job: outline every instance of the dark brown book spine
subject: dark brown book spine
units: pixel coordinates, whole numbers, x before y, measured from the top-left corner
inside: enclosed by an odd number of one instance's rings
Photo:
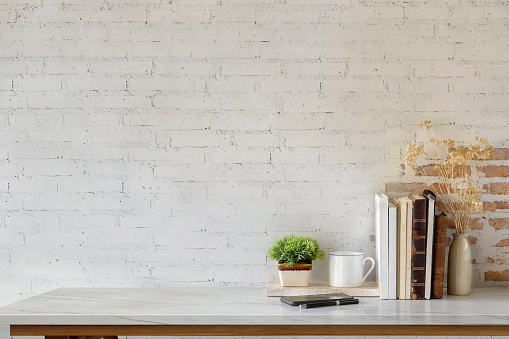
[[[426,228],[427,224],[426,220],[427,216],[426,203],[426,198],[410,197],[413,202],[412,236],[411,261],[411,299],[425,299],[425,284],[426,244]]]
[[[438,215],[435,219],[434,237],[433,244],[433,259],[432,274],[431,299],[441,299],[443,296],[444,272],[445,270],[445,251],[447,239],[447,217],[444,215]]]

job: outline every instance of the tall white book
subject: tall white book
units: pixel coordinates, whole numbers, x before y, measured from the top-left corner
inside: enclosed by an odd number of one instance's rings
[[[405,299],[411,299],[411,259],[412,237],[412,225],[413,207],[412,200],[405,196],[404,199],[407,204],[407,211],[406,234],[406,264],[405,277],[406,275],[405,282]]]
[[[406,258],[407,246],[406,248],[407,231],[406,227],[407,223],[407,203],[404,198],[398,198],[394,200],[397,204],[398,209],[398,213],[397,246],[398,244],[397,253],[397,299],[405,299],[406,297],[405,291],[406,281]]]
[[[395,204],[389,201],[388,206],[389,211],[388,212],[388,299],[396,299],[397,275],[397,208]]]
[[[389,219],[388,212],[388,198],[384,193],[375,194],[375,222],[376,242],[377,276],[377,280],[380,292],[380,299],[389,299],[388,282],[388,223]]]

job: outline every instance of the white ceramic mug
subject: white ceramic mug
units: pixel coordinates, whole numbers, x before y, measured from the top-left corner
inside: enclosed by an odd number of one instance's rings
[[[334,287],[360,287],[367,277],[375,267],[375,260],[370,257],[363,258],[364,254],[360,252],[343,251],[339,252],[333,252],[329,253],[329,284]],[[367,260],[371,260],[371,267],[367,273],[363,276],[363,268]]]

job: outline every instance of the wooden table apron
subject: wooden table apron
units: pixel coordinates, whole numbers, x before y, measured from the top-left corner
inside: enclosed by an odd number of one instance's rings
[[[298,325],[294,325],[10,325],[11,336],[45,336],[49,339],[57,339],[69,337],[86,337],[87,339],[97,337],[120,336],[235,336],[509,336],[509,325]]]

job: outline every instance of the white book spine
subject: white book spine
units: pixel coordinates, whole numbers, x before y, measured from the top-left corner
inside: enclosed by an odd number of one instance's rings
[[[394,204],[390,203],[388,209],[389,209],[388,224],[388,289],[388,299],[396,299],[397,275],[397,266],[396,262],[397,252],[397,209]]]
[[[377,280],[379,287],[381,299],[388,299],[388,225],[388,197],[381,193],[375,195],[375,221],[376,243],[377,267]]]

